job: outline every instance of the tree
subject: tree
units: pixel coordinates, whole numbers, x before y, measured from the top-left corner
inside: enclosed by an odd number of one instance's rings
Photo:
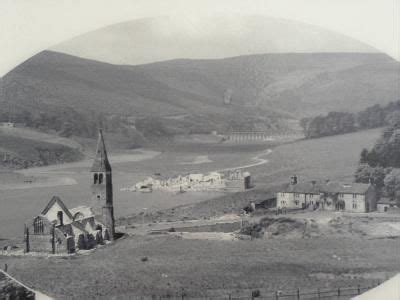
[[[359,166],[356,172],[355,177],[355,181],[361,183],[371,183],[375,185],[378,190],[382,189],[384,185],[384,179],[386,174],[386,170],[382,167],[372,167],[366,164],[364,164]]]
[[[384,195],[389,198],[394,199],[400,200],[400,169],[394,168],[386,176],[384,180],[384,186],[385,184],[384,191]]]
[[[360,164],[366,164],[368,161],[368,150],[364,148],[361,152],[360,157]]]

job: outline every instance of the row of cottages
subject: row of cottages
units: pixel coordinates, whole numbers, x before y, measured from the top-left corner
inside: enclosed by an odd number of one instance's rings
[[[368,212],[376,210],[376,192],[375,188],[372,184],[354,183],[349,184],[329,181],[323,182],[316,181],[297,183],[297,177],[293,176],[290,183],[284,186],[277,194],[277,209],[285,208],[294,209],[318,209],[354,212]]]
[[[113,204],[112,175],[111,167],[108,158],[102,133],[100,130],[97,146],[96,155],[90,173],[92,178],[90,187],[91,191],[91,207],[85,206],[80,206],[69,210],[59,197],[54,196],[41,213],[26,223],[24,232],[25,252],[69,253],[73,253],[77,249],[90,249],[109,240],[113,240],[115,235]]]

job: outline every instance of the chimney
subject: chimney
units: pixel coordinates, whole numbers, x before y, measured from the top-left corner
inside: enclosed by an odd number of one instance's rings
[[[296,175],[292,175],[294,176],[291,176],[290,180],[290,184],[292,185],[296,185],[298,181],[298,179]]]

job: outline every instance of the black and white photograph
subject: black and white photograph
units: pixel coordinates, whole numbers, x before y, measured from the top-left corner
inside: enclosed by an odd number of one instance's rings
[[[0,300],[101,299],[175,300],[400,300],[400,0],[4,0],[0,0]]]

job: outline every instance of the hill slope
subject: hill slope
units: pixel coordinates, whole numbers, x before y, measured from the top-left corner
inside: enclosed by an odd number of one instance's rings
[[[137,66],[119,66],[79,58],[55,52],[44,51],[19,66],[2,78],[3,84],[0,103],[5,109],[0,117],[4,119],[10,115],[16,115],[29,125],[35,127],[52,128],[67,135],[72,134],[91,136],[97,125],[120,132],[124,129],[137,138],[160,136],[179,133],[237,130],[287,130],[289,126],[287,120],[334,110],[360,110],[372,104],[397,100],[400,94],[399,77],[399,63],[382,54],[275,54],[255,55],[213,60],[176,60]],[[223,104],[227,99],[230,104]]]
[[[40,166],[77,161],[83,158],[84,156],[80,150],[81,145],[72,140],[42,133],[24,128],[0,128],[0,169],[6,168],[9,169],[17,169]]]

